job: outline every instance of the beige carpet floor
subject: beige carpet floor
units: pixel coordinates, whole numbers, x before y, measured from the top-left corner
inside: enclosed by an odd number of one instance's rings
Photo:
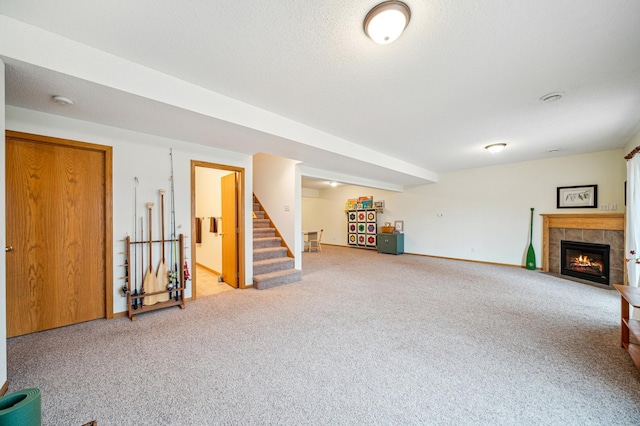
[[[43,425],[80,425],[94,419],[101,425],[640,425],[640,374],[619,344],[619,298],[615,292],[522,269],[407,255],[393,256],[373,251],[324,245],[322,253],[303,253],[303,281],[267,290],[236,290],[196,300],[184,310],[173,308],[140,315],[135,323],[127,319],[99,320],[7,340],[10,391],[33,386],[42,389]]]

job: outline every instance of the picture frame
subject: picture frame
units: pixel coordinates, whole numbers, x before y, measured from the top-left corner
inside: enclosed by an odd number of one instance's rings
[[[394,223],[394,233],[403,233],[403,221],[401,220],[396,220]]]
[[[577,185],[579,186],[557,187],[557,208],[598,208],[597,199],[597,185]]]

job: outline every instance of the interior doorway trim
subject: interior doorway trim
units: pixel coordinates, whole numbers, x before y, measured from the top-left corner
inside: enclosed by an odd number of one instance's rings
[[[113,147],[109,146],[58,138],[15,131],[7,130],[5,135],[7,138],[20,139],[35,142],[57,145],[102,152],[104,156],[105,165],[104,188],[104,211],[105,217],[104,230],[105,236],[104,253],[105,269],[104,273],[105,281],[105,304],[104,311],[106,320],[114,318],[113,309],[113,291],[114,287],[113,272],[113,180],[112,173],[113,169],[112,148]]]
[[[245,252],[244,231],[245,233],[244,218],[245,177],[244,168],[195,160],[191,160],[191,235],[196,236],[196,226],[195,222],[196,212],[196,167],[224,170],[238,174],[239,190],[236,200],[237,204],[238,220],[237,226],[238,230],[237,252],[238,270],[238,288],[243,289],[247,288],[245,272]],[[191,237],[191,267],[192,282],[197,282],[197,274],[195,266],[197,262],[195,237]],[[192,300],[197,300],[197,294],[196,285],[192,285]]]

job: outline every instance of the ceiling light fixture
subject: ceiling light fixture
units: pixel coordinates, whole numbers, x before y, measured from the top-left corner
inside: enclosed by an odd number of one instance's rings
[[[375,42],[379,44],[388,44],[396,40],[402,33],[409,23],[411,13],[409,8],[405,3],[398,1],[386,1],[379,4],[369,11],[364,20],[364,32]]]
[[[501,151],[506,147],[506,143],[495,143],[497,144],[493,144],[485,146],[485,149],[492,153],[497,153]]]
[[[332,181],[331,183],[330,181],[330,185],[331,187],[335,187],[339,184],[336,182]]]
[[[560,92],[555,92],[544,95],[540,99],[541,101],[546,103],[550,102],[554,102],[559,100],[562,99],[564,94]]]
[[[57,95],[53,95],[55,96],[52,96],[52,100],[57,103],[61,105],[67,106],[75,104],[74,103],[74,101],[67,97]]]

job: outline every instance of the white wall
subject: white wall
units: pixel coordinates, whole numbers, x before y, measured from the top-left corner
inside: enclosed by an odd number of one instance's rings
[[[303,197],[307,197],[316,198],[320,197],[320,192],[318,189],[306,188],[301,188],[301,196]]]
[[[6,257],[5,252],[0,250],[0,354],[3,354],[0,358],[0,387],[6,383],[7,379],[6,334]],[[2,247],[6,247],[6,227],[5,222],[6,218],[5,193],[5,143],[0,143],[0,243]],[[5,64],[0,60],[0,131],[5,135],[5,81],[4,77],[5,73]]]
[[[196,167],[196,217],[204,218],[202,225],[202,243],[196,245],[197,263],[217,272],[222,274],[222,237],[220,233],[211,233],[209,217],[213,216],[219,218],[221,215],[221,177],[233,173],[226,170],[221,170],[202,167]],[[218,232],[222,230],[218,228]]]
[[[253,190],[290,249],[296,254],[295,234],[296,230],[295,222],[296,198],[296,161],[260,153],[253,156],[254,185]]]
[[[302,230],[309,230],[313,231],[323,229],[322,242],[341,245],[346,245],[346,233],[344,241],[338,240],[334,233],[331,234],[330,241],[327,238],[327,226],[335,227],[336,216],[345,216],[345,221],[337,221],[344,224],[344,230],[346,231],[346,217],[344,213],[344,203],[342,203],[342,209],[336,215],[334,200],[321,197],[314,197],[302,196]],[[363,188],[362,191],[368,190]],[[358,187],[350,187],[353,188],[360,188]]]
[[[126,300],[119,291],[123,283],[117,278],[123,276],[124,236],[134,234],[134,178],[138,176],[139,182],[137,193],[138,204],[137,217],[144,215],[145,228],[147,224],[145,202],[154,202],[153,236],[160,236],[159,189],[167,189],[166,212],[170,211],[170,162],[169,149],[173,149],[176,220],[176,233],[189,237],[186,241],[186,257],[190,258],[191,241],[191,202],[190,161],[196,160],[229,165],[244,168],[246,191],[244,203],[248,206],[252,205],[251,193],[252,171],[251,156],[247,155],[125,130],[13,107],[6,107],[6,128],[12,130],[105,145],[113,146],[113,192],[114,284],[113,288],[114,313],[126,311]],[[245,273],[248,285],[252,283],[252,233],[248,229],[245,233]],[[251,225],[251,208],[245,211],[244,223]],[[191,298],[191,282],[187,286],[186,296]],[[153,259],[161,259],[158,247]]]
[[[562,157],[441,174],[438,183],[411,188],[401,193],[354,186],[340,186],[320,191],[320,198],[303,198],[302,227],[324,227],[323,243],[347,245],[347,223],[344,208],[346,199],[366,195],[374,195],[374,201],[385,200],[385,211],[378,218],[379,225],[387,221],[404,220],[405,252],[516,265],[523,265],[528,245],[530,208],[535,207],[533,241],[539,267],[541,263],[541,213],[602,212],[595,209],[556,209],[556,191],[559,186],[598,184],[598,204],[617,204],[617,212],[624,212],[624,199],[625,163],[622,149],[588,154]]]

